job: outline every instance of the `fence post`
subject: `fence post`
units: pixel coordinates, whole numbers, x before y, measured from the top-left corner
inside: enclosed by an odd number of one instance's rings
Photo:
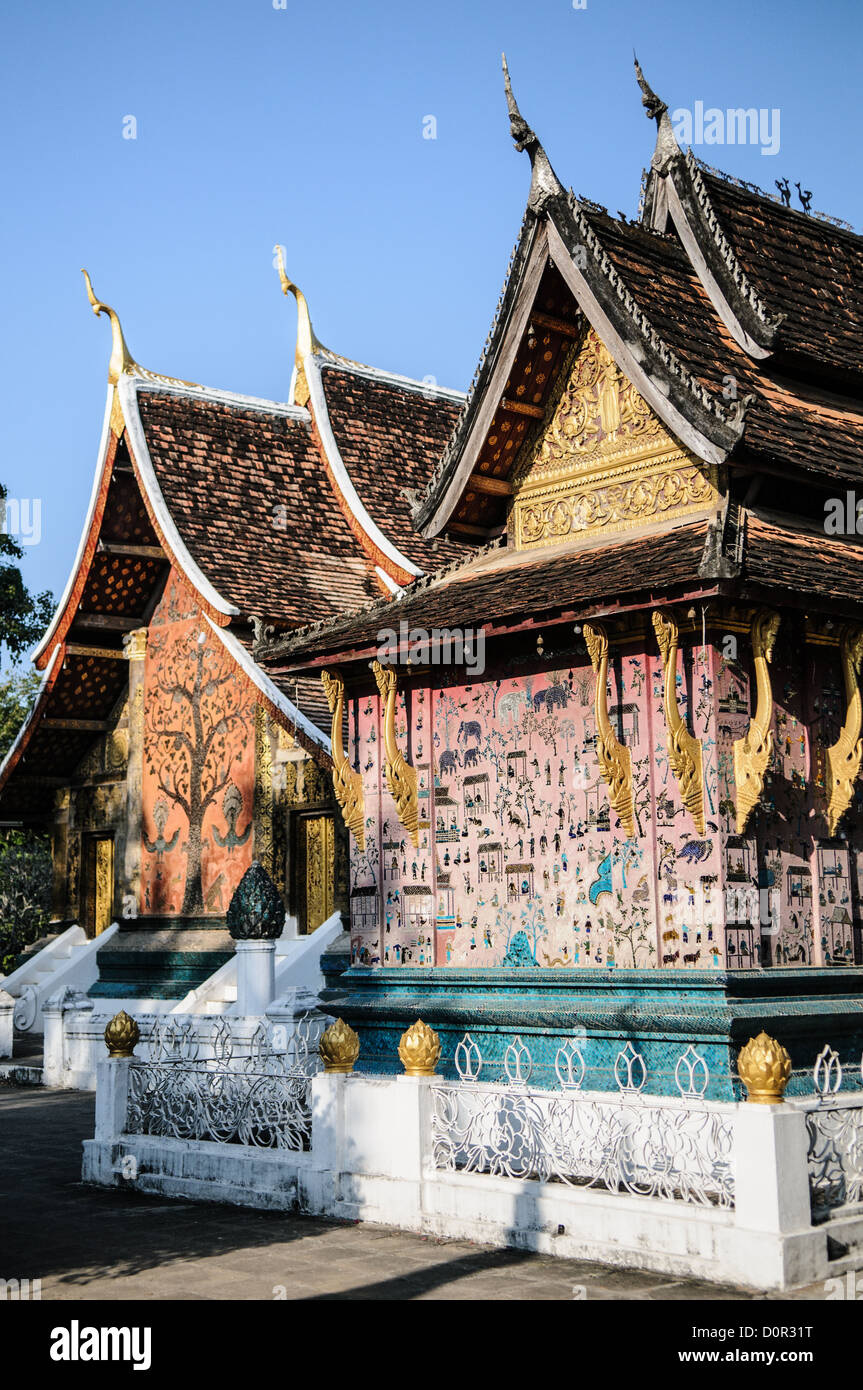
[[[13,1020],[15,1001],[12,995],[0,989],[0,1058],[11,1058],[13,1054]]]
[[[101,1060],[97,1066],[96,1110],[95,1115],[95,1137],[97,1141],[110,1142],[118,1138],[125,1129],[132,1057],[115,1057]]]
[[[275,940],[238,940],[236,942],[237,964],[237,1011],[240,1016],[263,1015],[273,1000],[275,992]]]

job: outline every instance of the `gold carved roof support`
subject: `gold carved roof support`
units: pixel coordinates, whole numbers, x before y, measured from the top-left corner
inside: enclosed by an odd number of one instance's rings
[[[619,742],[611,725],[608,712],[607,687],[609,644],[606,631],[600,623],[584,623],[583,630],[593,668],[596,673],[595,712],[597,731],[597,753],[601,775],[608,786],[609,800],[628,836],[635,836],[635,824],[632,779],[631,751]]]
[[[827,813],[829,836],[834,836],[850,804],[863,759],[863,740],[860,735],[863,724],[863,706],[859,681],[861,664],[863,657],[863,630],[853,625],[845,625],[840,635],[840,653],[846,693],[846,718],[837,740],[827,751],[829,801]]]
[[[676,687],[679,629],[674,617],[658,609],[651,616],[662,660],[664,680],[664,708],[667,730],[667,747],[670,766],[678,782],[683,803],[692,816],[697,833],[702,836],[705,832],[703,753],[702,742],[690,733],[679,710]]]
[[[344,750],[342,732],[344,705],[344,681],[339,673],[322,671],[322,680],[332,717],[331,735],[332,773],[334,789],[347,828],[354,836],[361,852],[365,849],[365,826],[362,776],[352,768],[347,754]]]
[[[754,613],[751,624],[751,637],[756,679],[757,705],[745,735],[734,742],[734,772],[736,791],[736,829],[739,836],[744,833],[750,817],[762,794],[764,778],[773,753],[773,735],[770,727],[773,714],[773,701],[769,667],[780,622],[780,615],[772,610],[762,609]]]
[[[396,742],[395,721],[397,678],[394,668],[381,666],[376,660],[372,666],[383,706],[383,736],[385,756],[385,772],[388,788],[395,803],[400,822],[408,832],[414,847],[418,847],[418,828],[419,818],[418,795],[418,778],[416,770],[407,763]]]

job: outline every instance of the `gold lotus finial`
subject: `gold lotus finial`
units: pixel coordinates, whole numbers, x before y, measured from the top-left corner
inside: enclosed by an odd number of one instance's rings
[[[119,318],[115,310],[97,298],[94,292],[88,272],[83,268],[88,298],[95,315],[105,314],[110,318],[112,333],[112,350],[109,366],[108,378],[111,384],[116,385],[123,373],[134,369],[137,365],[130,353],[126,344]]]
[[[738,1071],[747,1091],[747,1100],[752,1103],[777,1104],[783,1102],[784,1092],[792,1072],[792,1065],[789,1053],[779,1042],[762,1031],[757,1037],[751,1038],[738,1056]]]
[[[325,1071],[337,1073],[351,1073],[358,1058],[360,1050],[360,1042],[357,1034],[344,1020],[340,1018],[327,1028],[320,1039],[319,1052],[323,1062]]]
[[[441,1053],[440,1035],[421,1020],[417,1020],[401,1037],[398,1049],[398,1054],[407,1075],[412,1076],[433,1075]]]
[[[126,1012],[122,1010],[111,1019],[105,1030],[104,1035],[110,1058],[128,1058],[132,1056],[140,1037],[138,1025]]]

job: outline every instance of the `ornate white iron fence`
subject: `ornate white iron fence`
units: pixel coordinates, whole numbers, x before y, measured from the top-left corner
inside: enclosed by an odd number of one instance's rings
[[[566,1040],[554,1060],[561,1092],[527,1088],[531,1069],[530,1051],[519,1036],[507,1049],[504,1061],[507,1083],[479,1082],[483,1061],[477,1042],[467,1033],[454,1054],[460,1082],[435,1084],[432,1089],[432,1151],[435,1168],[559,1182],[720,1207],[733,1207],[732,1107],[703,1100],[710,1076],[706,1061],[690,1046],[682,1055],[675,1074],[679,1097],[645,1100],[641,1094],[648,1075],[643,1059],[628,1042],[617,1056],[614,1071],[619,1096],[603,1098],[580,1091],[586,1066],[576,1040]]]
[[[311,1148],[311,1079],[319,1067],[317,1045],[326,1020],[308,1013],[289,1024],[259,1023],[251,1034],[237,1021],[221,1018],[203,1032],[197,1019],[170,1020],[155,1027],[149,1060],[132,1061],[125,1131],[131,1133],[301,1151]]]
[[[813,1081],[818,1104],[806,1114],[810,1198],[814,1217],[826,1215],[834,1207],[863,1203],[863,1094],[840,1094],[844,1072],[838,1053],[826,1044],[813,1067]],[[863,1059],[861,1059],[861,1080],[863,1080]]]

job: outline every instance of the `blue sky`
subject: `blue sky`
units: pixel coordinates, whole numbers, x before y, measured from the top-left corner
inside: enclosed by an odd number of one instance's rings
[[[813,206],[861,226],[859,63],[863,16],[858,0],[728,0],[708,7],[685,0],[591,0],[580,10],[569,0],[497,0],[304,4],[293,0],[151,0],[138,4],[5,0],[0,28],[0,130],[5,212],[0,229],[4,290],[0,477],[11,497],[42,499],[42,541],[27,548],[23,574],[30,588],[62,590],[75,552],[89,494],[104,405],[110,332],[87,307],[80,266],[88,267],[98,295],[118,309],[132,354],[154,370],[241,392],[285,400],[291,371],[296,312],[279,290],[271,248],[285,244],[289,272],[305,291],[320,340],[342,353],[374,365],[464,389],[470,379],[490,323],[527,195],[529,162],[510,145],[500,73],[500,51],[506,49],[517,97],[564,183],[616,211],[636,215],[641,169],[652,153],[654,129],[643,114],[632,72],[632,48],[668,106],[780,108],[781,148],[774,158],[746,145],[696,148],[707,161],[769,189],[783,175],[814,191]],[[137,121],[137,139],[122,138],[127,116]],[[436,120],[437,139],[422,138],[427,116]]]

